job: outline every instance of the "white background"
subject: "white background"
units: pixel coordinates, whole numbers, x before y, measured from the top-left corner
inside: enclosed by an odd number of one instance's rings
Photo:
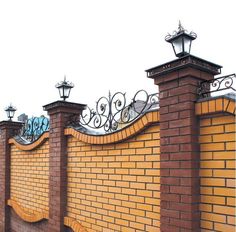
[[[69,81],[73,82],[75,86],[71,93],[70,101],[92,105],[101,96],[107,95],[109,90],[113,93],[117,91],[127,92],[130,97],[139,89],[145,89],[150,93],[154,93],[157,89],[152,80],[148,79],[144,70],[175,59],[171,45],[166,43],[164,39],[167,33],[171,33],[177,29],[179,19],[186,30],[196,32],[198,37],[192,44],[192,54],[212,62],[223,66],[222,75],[230,74],[235,72],[236,35],[235,0],[205,0],[192,1],[188,0],[170,0],[166,1],[154,0],[66,0],[62,1],[58,0],[5,0],[0,2],[0,120],[6,119],[4,108],[11,103],[17,107],[16,117],[24,112],[30,116],[46,115],[41,106],[60,99],[55,84],[63,79],[65,74]]]

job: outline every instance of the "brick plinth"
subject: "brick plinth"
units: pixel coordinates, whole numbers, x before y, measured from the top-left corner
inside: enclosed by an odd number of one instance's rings
[[[200,199],[199,176],[199,146],[198,141],[199,129],[197,116],[195,114],[195,103],[197,99],[197,90],[200,80],[208,80],[213,79],[215,74],[218,74],[219,66],[195,57],[188,56],[166,64],[147,70],[148,76],[154,79],[155,84],[159,85],[160,99],[160,126],[161,162],[160,166],[161,200],[161,231],[167,232],[174,231],[180,232],[185,231],[200,231],[200,222],[199,203]]]
[[[48,231],[53,232],[60,232],[65,231],[64,224],[64,218],[66,210],[66,202],[67,196],[66,192],[67,182],[67,152],[66,148],[67,144],[66,138],[64,132],[65,127],[70,119],[71,115],[79,115],[83,109],[84,109],[85,105],[73,103],[62,101],[58,101],[44,106],[44,110],[48,111],[50,118],[49,146],[49,171],[50,175],[49,184],[49,218]]]
[[[10,146],[8,142],[9,138],[10,138],[16,134],[22,126],[22,123],[10,121],[3,121],[1,122],[0,123],[0,231],[2,232],[6,232],[10,231],[10,210],[8,206],[7,205],[7,201],[10,197]]]

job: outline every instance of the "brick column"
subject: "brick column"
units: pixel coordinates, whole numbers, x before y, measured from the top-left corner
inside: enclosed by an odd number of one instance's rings
[[[72,116],[81,114],[82,110],[84,109],[85,105],[74,103],[67,102],[63,101],[58,101],[44,106],[44,110],[48,111],[50,118],[49,145],[49,176],[49,221],[48,232],[60,232],[65,231],[64,226],[64,217],[66,214],[67,188],[67,143],[66,138],[64,134],[64,129]]]
[[[185,57],[175,60],[163,65],[147,70],[148,77],[153,78],[156,84],[159,85],[160,99],[160,115],[161,161],[160,166],[161,170],[160,174],[161,192],[161,207],[160,211],[161,215],[161,231],[167,232],[200,231],[200,220],[199,205],[200,195],[199,172],[199,164],[200,156],[198,140],[199,129],[198,120],[195,114],[195,103],[197,99],[197,89],[201,80],[209,80],[213,79],[215,74],[219,74],[221,66],[209,62],[190,55]]]
[[[7,200],[10,199],[10,146],[8,143],[9,138],[13,137],[14,135],[18,133],[20,128],[22,127],[22,123],[18,122],[8,121],[4,121],[0,122],[0,231],[3,232],[9,232],[10,230],[10,216],[9,214],[10,210],[8,206],[7,205]]]

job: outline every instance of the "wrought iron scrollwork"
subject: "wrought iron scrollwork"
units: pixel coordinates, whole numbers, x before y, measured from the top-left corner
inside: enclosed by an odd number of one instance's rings
[[[230,89],[234,91],[236,91],[236,76],[235,74],[231,74],[225,76],[219,77],[209,81],[204,81],[200,83],[200,88],[199,86],[198,93],[200,98],[204,98],[210,96],[210,94],[215,92],[222,91]]]
[[[106,133],[113,132],[120,129],[126,125],[137,119],[139,117],[146,112],[151,109],[159,106],[158,94],[149,94],[144,90],[139,90],[134,96],[130,104],[127,104],[126,97],[126,93],[118,92],[113,95],[109,92],[108,97],[102,97],[96,102],[96,106],[95,110],[88,107],[83,111],[80,117],[79,122],[71,122],[71,126],[80,125],[90,128],[95,129],[103,129]]]
[[[22,129],[21,136],[20,134],[21,139],[23,139],[29,142],[32,142],[38,139],[44,132],[49,130],[49,119],[43,116],[39,117],[34,117],[27,119]]]
[[[169,32],[166,36],[165,39],[167,41],[175,37],[181,33],[185,33],[190,35],[191,36],[195,38],[197,38],[197,34],[196,33],[192,31],[189,33],[188,32],[182,25],[180,21],[179,22],[178,31],[174,30],[172,34],[172,36]]]

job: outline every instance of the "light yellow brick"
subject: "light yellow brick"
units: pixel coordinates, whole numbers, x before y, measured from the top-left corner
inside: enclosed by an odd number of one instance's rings
[[[230,225],[218,223],[215,223],[214,226],[215,230],[224,232],[228,231],[226,232],[235,232],[235,226],[234,225]]]
[[[213,168],[215,169],[220,168],[224,168],[225,166],[225,162],[223,161],[213,161],[209,160],[207,161],[201,161],[200,163],[200,167],[203,168],[208,168],[206,169]]]
[[[226,169],[235,169],[235,160],[228,160],[230,161],[226,161]]]
[[[200,221],[201,225],[201,228],[209,229],[213,229],[213,222],[202,220]]]
[[[225,198],[227,199],[227,206],[234,206],[235,207],[236,206],[236,202],[234,201],[236,201],[235,197],[229,197]]]
[[[224,182],[226,182],[224,178],[201,178],[201,180],[200,181],[202,186],[225,186],[226,183]]]
[[[235,207],[224,206],[214,205],[213,208],[213,212],[221,214],[231,215],[235,215]]]
[[[204,127],[200,128],[200,134],[203,135],[211,134],[224,133],[224,126],[222,125],[217,125],[219,126],[214,126]]]
[[[235,171],[233,170],[213,170],[213,176],[216,177],[221,177],[230,178],[234,178],[235,174]]]
[[[201,218],[204,220],[217,222],[226,223],[226,216],[221,214],[210,213],[202,212],[201,214]]]
[[[215,186],[214,191],[214,195],[229,196],[233,197],[236,196],[236,194],[235,189],[229,188],[216,188]]]
[[[224,160],[233,159],[234,161],[235,157],[235,152],[233,151],[223,151],[219,152],[213,152],[213,159],[220,159]]]
[[[210,126],[211,124],[211,118],[204,118],[206,119],[201,119],[200,122],[200,127],[206,126]]]
[[[204,203],[201,202],[199,207],[200,209],[200,211],[208,212],[212,212],[212,208],[213,208],[212,204],[208,204]]]
[[[225,197],[211,196],[201,195],[201,202],[203,203],[220,204],[222,205],[223,204],[224,206],[225,202]]]
[[[231,150],[235,151],[236,150],[235,146],[235,142],[226,142],[226,150],[229,150],[227,151]]]
[[[225,132],[235,132],[236,131],[236,127],[234,123],[230,124],[225,125]]]
[[[200,147],[201,151],[216,151],[225,150],[225,144],[223,143],[211,143],[207,144],[201,144]]]

